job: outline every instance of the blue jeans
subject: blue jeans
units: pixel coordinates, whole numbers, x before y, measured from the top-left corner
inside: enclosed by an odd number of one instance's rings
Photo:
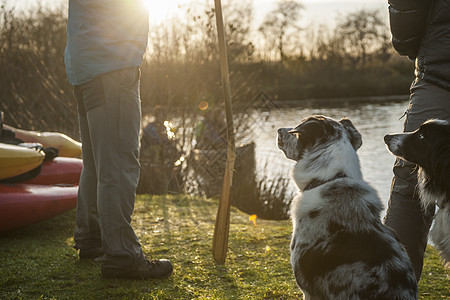
[[[422,272],[424,254],[428,239],[428,235],[435,211],[435,207],[431,207],[426,212],[422,209],[417,188],[417,169],[416,165],[397,158],[393,169],[394,175],[387,213],[384,222],[396,232],[401,242],[405,247],[410,257],[414,267],[417,280],[419,280]],[[410,104],[406,113],[406,119],[404,125],[404,132],[410,132],[415,130],[424,122],[429,119],[442,119],[450,121],[450,92],[434,85],[421,80],[415,80],[411,87]]]
[[[76,226],[74,237],[78,249],[97,247],[102,247],[105,257],[104,265],[113,268],[123,269],[131,268],[143,259],[141,245],[130,223],[134,205],[140,168],[138,159],[139,155],[139,137],[141,114],[141,108],[139,91],[140,73],[139,68],[128,68],[101,75],[87,83],[74,87],[74,93],[77,100],[79,113],[79,121],[82,144],[83,167],[80,180],[77,203]]]

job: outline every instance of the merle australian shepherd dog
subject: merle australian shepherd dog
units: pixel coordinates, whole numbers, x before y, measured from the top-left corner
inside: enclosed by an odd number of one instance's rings
[[[356,151],[362,144],[361,136],[348,118],[337,121],[324,116],[313,116],[303,120],[296,128],[279,128],[278,133],[278,146],[288,158],[297,161],[293,170],[293,177],[299,189],[299,193],[293,200],[290,211],[293,224],[293,231],[291,245],[291,263],[297,283],[302,290],[306,299],[417,299],[417,285],[412,265],[404,249],[389,229],[382,224],[380,217],[383,206],[376,192],[362,177],[359,160]]]
[[[385,141],[390,152],[403,159],[419,166],[418,173],[418,180],[419,194],[424,208],[430,205],[437,205],[439,209],[436,214],[434,225],[431,231],[431,238],[436,247],[439,251],[445,263],[450,263],[450,125],[447,121],[439,120],[430,120],[422,124],[415,132],[385,135]]]

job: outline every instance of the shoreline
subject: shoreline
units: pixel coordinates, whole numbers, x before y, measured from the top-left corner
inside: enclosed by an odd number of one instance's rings
[[[390,96],[372,96],[352,97],[330,98],[316,98],[293,100],[273,100],[273,103],[280,107],[287,106],[293,106],[299,104],[335,104],[339,103],[340,104],[344,103],[346,104],[353,103],[351,104],[358,103],[367,103],[374,102],[372,103],[395,102],[401,102],[409,100],[409,95],[392,95]]]

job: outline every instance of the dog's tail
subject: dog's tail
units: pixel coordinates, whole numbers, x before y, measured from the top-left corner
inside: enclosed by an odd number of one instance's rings
[[[448,200],[438,211],[436,214],[434,227],[431,231],[431,238],[433,242],[438,250],[445,264],[450,265],[450,203]]]

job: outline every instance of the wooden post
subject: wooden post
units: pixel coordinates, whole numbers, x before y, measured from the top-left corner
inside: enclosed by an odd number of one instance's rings
[[[224,178],[219,205],[216,219],[213,243],[213,256],[216,262],[221,264],[225,263],[228,241],[230,217],[230,193],[232,182],[233,172],[235,160],[235,141],[233,121],[231,95],[231,90],[229,76],[228,62],[223,18],[221,2],[220,0],[215,0],[215,6],[216,22],[218,35],[220,62],[221,74],[225,100],[225,105],[227,128],[227,155]]]

